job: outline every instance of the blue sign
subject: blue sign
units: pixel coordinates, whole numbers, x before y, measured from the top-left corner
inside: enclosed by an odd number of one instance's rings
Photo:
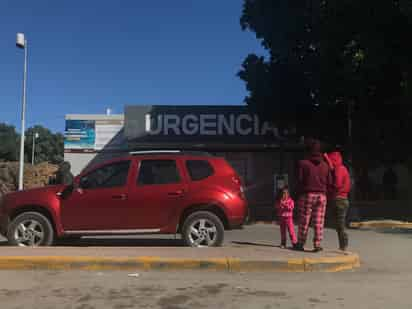
[[[96,137],[95,130],[95,120],[66,120],[65,136],[64,143],[64,149],[86,149],[95,150],[95,141]]]

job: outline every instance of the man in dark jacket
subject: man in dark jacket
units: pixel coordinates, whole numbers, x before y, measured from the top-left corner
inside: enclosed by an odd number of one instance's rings
[[[61,163],[57,172],[56,171],[56,176],[55,183],[58,184],[71,185],[73,182],[74,177],[70,170],[71,170],[71,166],[69,162],[65,161]]]
[[[321,243],[323,236],[323,232],[327,199],[326,194],[332,182],[332,178],[331,171],[322,154],[321,149],[320,142],[316,140],[311,140],[307,146],[307,158],[298,162],[298,171],[297,175],[298,189],[300,195],[298,200],[299,216],[299,222],[298,243],[294,246],[294,250],[303,251],[307,236],[309,225],[311,220],[314,228],[314,252],[322,251]]]

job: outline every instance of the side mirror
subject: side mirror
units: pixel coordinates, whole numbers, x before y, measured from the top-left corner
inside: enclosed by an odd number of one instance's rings
[[[79,182],[78,187],[82,189],[86,189],[90,187],[91,184],[88,178],[86,177],[84,177],[79,180]]]
[[[63,191],[57,193],[57,197],[58,196],[63,199],[67,198],[72,193],[74,189],[74,185],[72,184],[73,185],[69,185],[64,188]]]

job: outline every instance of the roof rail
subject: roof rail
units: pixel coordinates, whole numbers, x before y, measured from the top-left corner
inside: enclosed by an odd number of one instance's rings
[[[147,150],[143,151],[134,151],[130,152],[131,155],[148,154],[154,154],[171,153],[181,153],[181,151],[179,150]]]
[[[139,151],[133,151],[129,152],[131,156],[132,155],[147,155],[166,154],[176,154],[185,155],[204,156],[213,156],[213,155],[207,152],[201,151],[195,151],[177,150],[143,150]]]

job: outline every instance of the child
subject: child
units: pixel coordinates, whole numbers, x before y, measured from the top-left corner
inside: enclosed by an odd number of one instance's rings
[[[293,216],[294,202],[292,198],[290,197],[288,188],[286,186],[278,192],[276,199],[275,206],[278,215],[281,235],[281,248],[286,248],[286,230],[288,230],[291,241],[293,246],[297,243],[297,241],[294,229],[293,220]]]

